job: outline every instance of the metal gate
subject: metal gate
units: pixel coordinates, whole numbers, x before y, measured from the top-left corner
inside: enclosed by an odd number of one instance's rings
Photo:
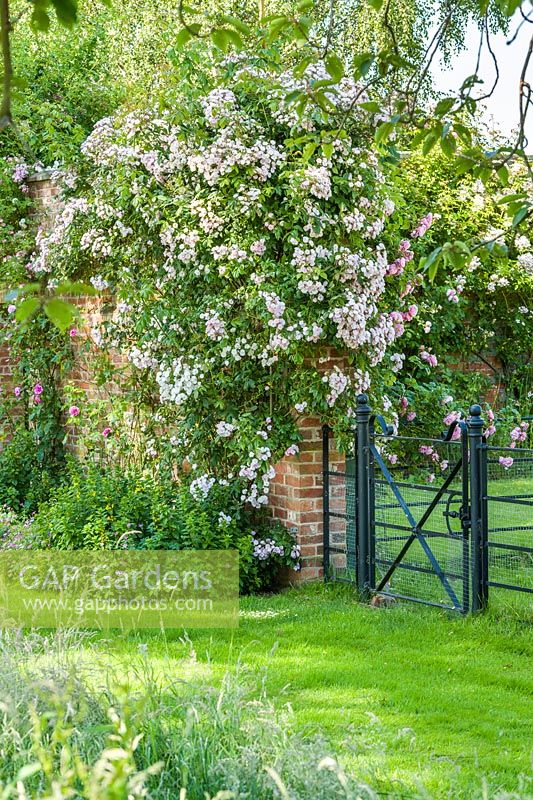
[[[324,427],[324,549],[326,578],[354,582],[363,595],[377,594],[436,606],[463,613],[483,607],[486,603],[487,581],[482,569],[484,555],[482,515],[483,499],[481,477],[482,470],[483,426],[480,406],[473,406],[468,423],[454,421],[442,438],[424,439],[397,435],[381,416],[372,414],[366,395],[358,397],[353,456],[347,458],[344,473],[329,468],[330,429]],[[412,455],[415,451],[424,457],[433,469],[425,481],[413,471]],[[387,452],[391,442],[406,453],[403,459]]]

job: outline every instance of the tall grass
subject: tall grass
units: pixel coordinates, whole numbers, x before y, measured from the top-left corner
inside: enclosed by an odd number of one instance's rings
[[[51,638],[3,634],[0,645],[0,798],[37,798],[49,800],[66,797],[108,800],[146,797],[161,800],[204,800],[211,797],[268,800],[275,798],[297,798],[319,800],[342,798],[373,800],[376,796],[372,789],[346,776],[320,736],[304,736],[293,731],[290,706],[277,711],[264,694],[264,689],[238,668],[227,674],[218,688],[156,676],[147,657],[141,651],[126,684],[120,675],[99,672],[78,654],[78,644],[88,645],[74,634]]]

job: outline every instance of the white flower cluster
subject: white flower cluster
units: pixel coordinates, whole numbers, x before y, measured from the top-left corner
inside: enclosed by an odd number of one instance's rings
[[[173,361],[171,366],[165,367],[160,367],[156,375],[156,380],[160,389],[160,398],[162,403],[169,402],[181,406],[195,393],[199,390],[205,371],[202,365],[197,362],[191,363],[184,357],[179,357]]]

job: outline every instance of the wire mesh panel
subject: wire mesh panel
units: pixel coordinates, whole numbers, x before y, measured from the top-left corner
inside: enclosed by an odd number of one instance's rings
[[[484,500],[484,513],[486,517],[487,539],[487,555],[486,572],[489,586],[501,589],[506,589],[533,595],[533,449],[486,447],[486,468]]]
[[[375,587],[379,593],[461,611],[468,609],[469,573],[469,550],[463,522],[467,514],[468,484],[463,479],[463,458],[466,452],[466,442],[377,436],[371,464],[374,490],[372,524],[375,547]],[[390,443],[404,453],[403,457],[387,455]]]
[[[328,471],[326,484],[328,517],[327,524],[329,562],[326,566],[328,579],[351,582],[356,582],[356,562],[357,558],[356,529],[357,522],[356,511],[356,482],[355,459],[351,457],[346,457],[345,471]]]

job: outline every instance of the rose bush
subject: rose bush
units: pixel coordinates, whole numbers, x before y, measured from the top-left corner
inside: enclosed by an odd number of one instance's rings
[[[310,101],[300,115],[290,100],[290,91],[312,90],[328,77],[322,65],[310,65],[298,78],[282,69],[272,52],[224,59],[166,100],[169,106],[158,111],[135,111],[100,121],[83,146],[85,167],[52,232],[41,236],[29,269],[39,278],[87,280],[116,299],[111,318],[92,336],[99,346],[121,351],[128,359],[130,399],[153,406],[151,453],[155,459],[170,449],[175,463],[188,463],[191,491],[197,499],[207,497],[215,485],[228,485],[243,502],[257,508],[266,505],[276,462],[286,454],[298,453],[298,414],[316,414],[346,431],[352,423],[356,394],[371,387],[377,397],[401,369],[404,357],[399,339],[418,311],[409,298],[417,283],[410,241],[387,233],[395,195],[371,148],[365,111],[347,115],[347,133],[334,134],[328,110]],[[330,101],[336,112],[350,109],[363,90],[347,77]],[[320,358],[335,350],[346,355],[346,368],[321,366]],[[430,213],[409,225],[414,241],[423,236],[433,221]]]

